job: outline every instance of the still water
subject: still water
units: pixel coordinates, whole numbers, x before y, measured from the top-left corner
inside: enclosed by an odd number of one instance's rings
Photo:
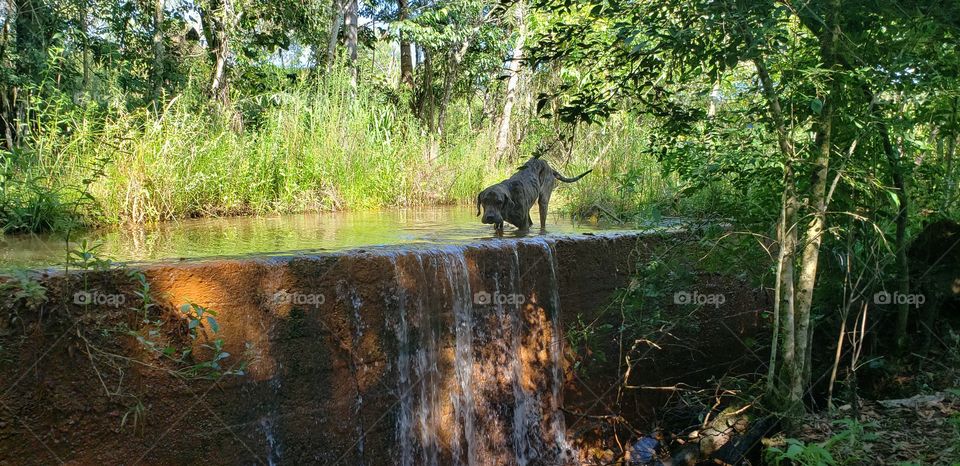
[[[75,245],[85,239],[91,244],[99,244],[97,255],[117,261],[132,262],[187,259],[224,256],[263,255],[324,252],[356,248],[400,245],[457,244],[495,237],[492,225],[482,225],[471,206],[440,207],[356,212],[319,213],[261,217],[238,217],[193,219],[135,228],[114,228],[89,231],[70,239]],[[67,248],[63,237],[55,235],[0,235],[0,268],[49,266],[63,263]],[[560,215],[550,214],[545,235],[553,236],[625,228],[621,226],[588,223],[575,223]],[[503,238],[521,236],[514,228],[508,225]],[[538,215],[535,207],[530,215],[537,224]],[[535,227],[527,235],[541,235],[539,229]]]

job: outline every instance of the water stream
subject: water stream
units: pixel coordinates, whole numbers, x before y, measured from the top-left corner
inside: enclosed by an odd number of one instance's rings
[[[566,464],[572,457],[562,410],[564,375],[557,264],[553,247],[558,238],[599,230],[598,225],[578,225],[552,217],[548,233],[507,231],[502,237],[494,237],[492,227],[480,224],[468,207],[341,214],[319,214],[269,218],[210,219],[160,225],[135,231],[115,230],[87,232],[85,238],[100,244],[98,255],[129,262],[222,256],[310,253],[364,248],[348,256],[369,254],[389,258],[395,284],[387,284],[382,296],[389,305],[379,322],[370,318],[371,297],[359,298],[365,283],[353,282],[349,274],[337,283],[335,294],[354,338],[346,346],[359,350],[366,337],[386,328],[394,348],[386,352],[394,394],[395,450],[390,453],[390,462],[405,466]],[[379,423],[363,417],[377,402],[377,396],[364,397],[366,374],[371,368],[362,351],[351,351],[347,363],[354,380],[342,380],[355,394],[352,404],[356,440],[348,453],[360,464],[380,464],[375,442],[367,442],[368,431]],[[65,254],[63,240],[52,236],[0,237],[0,267],[43,266],[61,263]],[[267,444],[267,463],[283,463],[282,419],[272,412],[257,425]],[[485,260],[476,260],[479,247]]]
[[[494,237],[492,226],[479,223],[471,206],[448,206],[427,208],[289,215],[262,217],[204,218],[162,223],[143,227],[122,227],[88,231],[72,235],[73,248],[83,240],[100,245],[97,254],[117,261],[130,262],[200,258],[205,257],[327,252],[363,247],[404,245],[425,246],[465,243]],[[60,235],[0,235],[0,268],[48,266],[63,263],[67,250],[64,238]],[[548,236],[597,231],[611,226],[591,224],[576,224],[558,214],[551,214],[548,225]],[[520,236],[509,226],[504,237],[509,238]],[[535,229],[527,235],[539,235],[539,231]],[[537,218],[535,207],[531,215]]]
[[[561,408],[563,379],[556,266],[549,238],[540,238],[526,242],[528,249],[522,262],[518,243],[512,242],[503,250],[503,267],[486,276],[493,289],[481,289],[484,279],[471,266],[462,246],[447,246],[411,254],[391,255],[397,283],[397,313],[393,327],[399,351],[395,361],[397,406],[396,420],[397,464],[405,465],[562,464],[562,458],[570,455]],[[530,289],[543,288],[544,300],[538,303]]]

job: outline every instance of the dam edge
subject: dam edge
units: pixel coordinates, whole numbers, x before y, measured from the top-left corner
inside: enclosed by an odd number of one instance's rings
[[[321,254],[167,262],[76,274],[52,274],[40,279],[47,291],[47,301],[33,308],[18,300],[9,309],[2,338],[5,354],[0,367],[7,386],[0,398],[5,406],[0,434],[0,457],[20,463],[69,462],[204,462],[218,464],[260,463],[394,464],[407,452],[417,464],[429,453],[420,440],[404,454],[398,429],[403,416],[399,355],[408,353],[397,331],[402,313],[398,297],[429,285],[449,268],[424,266],[424,257],[463,256],[462,278],[474,301],[471,306],[472,346],[464,346],[450,292],[435,289],[431,320],[407,329],[437,329],[436,372],[458,376],[455,362],[467,356],[478,375],[483,361],[496,361],[495,355],[483,354],[484,343],[504,321],[483,321],[511,304],[494,294],[507,290],[524,294],[515,309],[530,322],[522,328],[540,330],[518,337],[534,345],[563,340],[563,330],[578,319],[600,319],[616,290],[626,285],[650,245],[685,232],[600,234],[490,241],[454,246],[368,249]],[[546,354],[519,355],[515,364],[537,375],[524,382],[541,403],[588,406],[582,384],[571,373],[566,355],[547,346]],[[176,362],[150,349],[141,340],[156,331],[156,344],[190,349],[191,357]],[[469,458],[467,451],[451,452],[452,445],[470,446],[463,438],[437,438],[439,459]],[[756,331],[758,314],[737,312],[733,325],[742,336]],[[184,364],[219,357],[220,370],[207,373],[182,372]],[[125,296],[119,307],[102,299],[86,305],[76,303],[76,289],[99,296]],[[191,306],[184,313],[183,304],[215,311],[216,333]],[[552,368],[561,370],[562,393],[548,394]],[[152,304],[141,319],[143,282],[149,284]],[[495,381],[491,381],[490,399],[512,397]],[[412,281],[404,291],[398,267],[411,272]],[[449,413],[438,413],[435,423],[456,423]],[[514,410],[491,401],[487,411]],[[475,302],[479,292],[491,293],[490,302]],[[200,332],[191,332],[191,320],[198,320]],[[510,287],[500,281],[512,276]],[[654,377],[664,378],[662,367]]]

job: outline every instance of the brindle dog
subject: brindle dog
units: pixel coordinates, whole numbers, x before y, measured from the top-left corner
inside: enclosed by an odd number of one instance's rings
[[[549,201],[557,180],[569,183],[577,181],[592,171],[590,170],[572,178],[565,177],[549,166],[547,162],[536,156],[528,161],[510,178],[487,188],[480,192],[477,198],[477,217],[483,210],[482,223],[495,225],[495,231],[502,232],[504,220],[515,226],[522,231],[528,230],[533,224],[529,212],[535,200],[538,203],[541,229],[545,229]]]

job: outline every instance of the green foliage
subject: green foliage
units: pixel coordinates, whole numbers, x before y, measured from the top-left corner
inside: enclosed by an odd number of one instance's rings
[[[832,421],[833,425],[837,426],[841,429],[824,442],[808,444],[797,439],[787,438],[782,446],[769,446],[764,452],[764,460],[776,465],[787,464],[801,466],[830,466],[846,464],[858,464],[862,458],[865,444],[879,439],[878,435],[873,432],[879,426],[875,423],[862,423],[854,419],[844,418]]]
[[[136,339],[140,344],[158,357],[172,362],[181,367],[170,373],[176,376],[193,379],[218,379],[227,375],[240,376],[245,374],[248,361],[240,360],[226,368],[223,363],[232,355],[224,349],[225,341],[218,337],[220,326],[216,318],[217,313],[213,310],[194,303],[185,303],[180,306],[179,310],[186,320],[188,334],[192,343],[188,346],[180,347],[163,343],[166,339],[161,330],[164,324],[162,320],[149,318],[149,308],[153,307],[152,297],[143,301],[142,307],[133,310],[143,313],[145,325],[138,331],[129,330],[127,333]],[[149,284],[144,277],[140,282],[148,295]],[[194,350],[194,343],[204,350],[199,357]]]
[[[158,118],[148,111],[117,111],[91,129],[89,124],[99,117],[85,112],[64,120],[67,130],[54,130],[36,135],[33,144],[48,149],[30,154],[22,173],[39,170],[48,173],[46,181],[56,183],[53,193],[77,188],[90,178],[83,168],[96,163],[105,149],[112,153],[103,175],[92,180],[88,191],[99,203],[78,209],[84,224],[138,223],[199,216],[357,209],[464,201],[473,197],[483,184],[494,180],[486,171],[485,137],[470,134],[470,128],[463,128],[463,137],[450,136],[439,165],[431,166],[424,157],[428,143],[417,128],[416,120],[410,112],[385,103],[375,90],[363,86],[353,96],[346,81],[335,84],[329,80],[323,85],[306,85],[244,101],[256,106],[257,125],[239,134],[186,99],[174,100]],[[59,215],[68,215],[71,203],[47,201],[36,217],[51,224],[23,226],[22,230],[60,229],[52,221]],[[6,223],[13,225],[23,217],[6,216]]]
[[[98,250],[102,245],[102,243],[90,243],[85,239],[72,248],[68,243],[66,266],[68,268],[77,268],[81,270],[107,270],[112,267],[113,263],[110,259],[104,257],[98,254]]]
[[[785,448],[773,446],[766,448],[764,455],[766,461],[778,466],[784,464],[808,466],[835,466],[837,463],[827,449],[822,444],[807,444],[797,439],[787,438]]]
[[[733,257],[745,254],[734,246],[728,248],[718,247],[714,239],[698,240],[667,235],[635,252],[642,259],[637,262],[635,272],[626,287],[618,291],[608,306],[593,321],[584,321],[582,315],[567,329],[566,340],[577,356],[573,366],[586,375],[593,363],[604,363],[616,357],[635,358],[648,349],[650,342],[697,339],[703,324],[698,319],[690,317],[700,307],[677,305],[676,292],[691,292],[702,277],[695,271],[712,272],[726,280],[758,281],[762,278],[753,274],[767,271],[744,268],[738,276],[731,273],[728,267],[713,271],[720,264],[729,264]]]
[[[580,376],[590,376],[587,372],[592,363],[605,364],[608,358],[602,343],[609,338],[615,327],[609,323],[588,323],[583,320],[583,316],[578,313],[577,320],[567,328],[565,341],[578,357],[574,361],[573,368]]]
[[[0,279],[0,294],[9,298],[4,302],[4,307],[12,309],[22,305],[29,309],[35,309],[47,301],[47,289],[37,280],[26,271],[22,270],[13,270],[10,275]]]
[[[0,151],[0,233],[39,232],[58,230],[63,230],[76,223],[76,219],[70,216],[69,206],[60,190],[46,186],[46,180],[41,176],[30,173],[16,173],[13,167],[13,153]]]
[[[580,129],[580,136],[569,144],[569,155],[564,157],[560,150],[549,151],[554,157],[551,161],[560,171],[571,176],[592,168],[593,172],[581,181],[558,190],[555,195],[566,205],[565,210],[575,217],[604,217],[608,220],[634,221],[638,215],[640,206],[658,206],[664,213],[677,214],[671,201],[679,189],[676,178],[662,170],[655,156],[647,150],[648,128],[641,122],[626,114],[619,114],[607,122]],[[533,153],[536,149],[528,145],[535,142],[542,144],[551,140],[554,129],[544,126],[533,125],[534,134],[527,146],[520,150],[524,153]]]

